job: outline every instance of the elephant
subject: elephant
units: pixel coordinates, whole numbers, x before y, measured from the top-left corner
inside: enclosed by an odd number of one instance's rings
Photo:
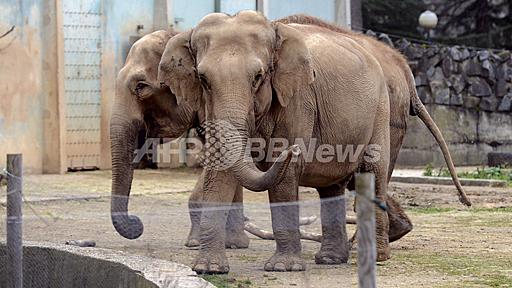
[[[120,235],[129,239],[134,239],[140,236],[144,230],[142,224],[136,216],[126,215],[127,208],[134,168],[132,164],[133,152],[139,136],[139,131],[145,130],[148,138],[174,139],[179,137],[190,128],[197,126],[203,116],[185,104],[177,105],[176,98],[168,88],[161,87],[157,79],[157,69],[167,41],[177,35],[177,31],[156,31],[143,37],[132,46],[127,57],[125,64],[118,74],[111,123],[112,177],[112,198],[111,208],[113,225]],[[226,228],[227,238],[231,240],[226,243],[227,248],[248,248],[249,239],[243,229],[243,208],[240,200],[235,199],[233,203],[233,209],[229,211],[228,224]],[[202,182],[198,181],[194,191],[201,191]],[[201,192],[194,192],[193,195],[201,195]]]
[[[215,127],[225,141],[233,140],[230,146],[220,140],[219,151],[228,150],[234,158],[221,159],[230,163],[227,169],[206,165],[204,172],[204,205],[214,208],[231,202],[235,195],[225,188],[237,183],[253,191],[269,190],[273,230],[276,242],[276,253],[263,265],[266,271],[301,271],[306,268],[301,256],[298,205],[298,185],[317,188],[322,199],[321,215],[333,215],[322,220],[323,237],[318,259],[333,259],[337,262],[346,262],[348,258],[348,241],[345,228],[344,200],[332,202],[327,200],[341,196],[354,172],[373,172],[376,176],[376,198],[385,203],[389,160],[389,97],[385,79],[378,61],[363,47],[347,37],[319,26],[276,23],[272,23],[259,13],[244,10],[234,16],[218,13],[206,15],[193,30],[176,36],[168,42],[159,66],[158,78],[176,95],[178,102],[185,101],[197,110],[204,109],[206,120],[232,127],[232,132]],[[321,141],[314,145],[362,145],[365,149],[379,147],[362,153],[353,161],[331,161],[323,163],[316,158],[306,162],[296,144],[282,151],[268,151],[279,156],[275,162],[261,161],[259,167],[244,150],[250,137],[259,136],[268,144],[270,139],[280,138],[294,144],[298,138],[309,144],[314,139]],[[201,214],[200,252],[192,269],[200,273],[227,273],[229,269],[225,253],[223,230],[227,214],[216,209],[209,209]],[[376,214],[378,260],[389,259],[388,216],[382,210]],[[206,141],[213,144],[216,136],[206,133]],[[210,163],[218,163],[217,153],[212,153]]]
[[[341,195],[355,171],[370,171],[376,174],[377,198],[386,202],[386,188],[388,180],[389,150],[389,100],[387,83],[379,63],[366,48],[351,39],[315,25],[288,25],[270,22],[256,12],[243,11],[234,16],[216,13],[204,17],[196,28],[169,41],[159,66],[159,80],[171,89],[179,101],[185,100],[196,109],[205,108],[207,119],[231,125],[238,132],[239,144],[243,147],[247,144],[249,136],[257,135],[268,141],[272,137],[282,137],[286,139],[321,139],[323,144],[336,144],[363,143],[367,147],[378,144],[381,159],[373,163],[361,156],[354,162],[336,162],[324,163],[299,161],[288,169],[290,151],[297,155],[296,146],[284,151],[275,163],[260,163],[265,172],[259,170],[256,164],[235,146],[235,155],[240,153],[226,170],[206,166],[204,174],[204,201],[213,207],[232,201],[234,194],[225,189],[238,183],[252,190],[259,191],[269,188],[273,228],[277,244],[276,253],[265,265],[265,271],[293,271],[305,269],[300,254],[300,245],[298,229],[298,207],[294,205],[273,205],[297,200],[297,188],[299,184],[317,188],[324,199]],[[225,255],[222,231],[226,214],[214,209],[203,213],[201,217],[201,250],[194,267],[197,272],[226,273],[229,269]],[[319,254],[345,263],[348,257],[346,233],[344,227],[344,213],[338,213],[339,217],[322,222],[323,240]],[[387,227],[388,223],[387,215],[379,210],[377,214],[377,230],[378,260],[389,259]],[[322,204],[322,214],[344,209],[339,203]],[[413,111],[418,112],[421,118],[427,112],[422,104],[411,99]],[[355,115],[365,115],[368,119],[354,121]],[[333,131],[342,131],[343,138]],[[213,137],[207,134],[207,141]]]

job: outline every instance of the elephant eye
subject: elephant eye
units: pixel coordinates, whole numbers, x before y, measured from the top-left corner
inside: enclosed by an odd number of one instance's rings
[[[263,69],[262,71],[259,71],[255,76],[253,82],[253,88],[258,88],[261,84],[263,80],[264,73]]]
[[[148,94],[146,93],[145,93],[147,89],[150,85],[147,83],[143,81],[139,81],[136,86],[135,89],[135,93],[139,98],[143,98],[144,94]]]
[[[210,90],[211,88],[211,87],[207,78],[205,74],[201,73],[199,73],[198,76],[201,84],[205,90]]]

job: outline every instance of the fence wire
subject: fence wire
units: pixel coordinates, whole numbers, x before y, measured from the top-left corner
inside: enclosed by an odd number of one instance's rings
[[[137,183],[140,175],[135,176],[129,208],[130,214],[137,215],[144,222],[144,234],[137,240],[126,240],[117,233],[111,224],[110,205],[110,178],[108,172],[98,171],[59,175],[26,175],[23,180],[23,234],[24,242],[30,246],[34,243],[48,243],[59,246],[67,244],[96,247],[76,248],[91,253],[103,253],[103,248],[122,251],[128,254],[176,262],[191,266],[200,247],[185,247],[191,226],[189,211],[204,213],[214,210],[228,211],[232,206],[218,205],[189,210],[188,199],[193,188],[193,181],[176,189],[148,181]],[[317,287],[310,281],[312,269],[332,269],[328,266],[315,266],[315,254],[319,251],[322,232],[321,222],[334,223],[340,214],[321,218],[320,205],[346,205],[347,219],[354,219],[353,194],[348,192],[341,196],[320,201],[316,191],[309,189],[301,189],[298,202],[269,205],[267,193],[244,192],[244,209],[246,233],[250,240],[248,249],[228,250],[231,275],[242,280],[262,276],[262,267],[275,251],[275,241],[260,238],[272,239],[271,207],[285,210],[297,204],[300,210],[303,257],[307,265],[306,272],[297,273],[296,280],[299,287]],[[141,280],[121,269],[102,264],[91,265],[73,254],[55,254],[45,245],[24,250],[24,287],[110,287],[104,283],[122,283],[120,287],[132,287],[128,284]],[[343,287],[350,287],[357,282],[357,271],[354,254],[349,259],[346,277],[339,280]],[[5,241],[6,227],[5,210],[6,186],[2,185],[0,189],[0,243]],[[227,287],[250,287],[241,282],[233,284],[232,278],[220,278]],[[296,219],[290,215],[282,225],[287,229],[296,225]],[[67,177],[80,179],[81,175],[89,175],[93,180],[86,181],[62,180]],[[6,267],[5,249],[0,249],[0,267]],[[347,225],[347,240],[355,232],[355,225]],[[0,287],[4,287],[5,272],[0,268]],[[156,180],[159,172],[143,172]],[[227,242],[234,240],[227,235]],[[258,231],[255,236],[249,232]]]

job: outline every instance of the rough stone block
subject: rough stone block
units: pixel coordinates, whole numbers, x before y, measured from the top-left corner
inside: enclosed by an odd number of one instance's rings
[[[450,97],[450,105],[457,106],[462,106],[464,102],[463,99],[463,95],[461,94],[452,93]]]
[[[478,129],[479,141],[487,143],[491,143],[495,142],[499,144],[512,144],[512,115],[505,113],[501,113],[479,112],[480,116],[479,117],[480,121],[479,122]]]
[[[486,80],[480,77],[468,77],[468,82],[470,86],[468,91],[470,95],[480,97],[491,96],[492,92],[490,85],[488,84]]]
[[[484,76],[482,66],[477,60],[473,59],[470,60],[466,61],[465,61],[463,65],[463,69],[468,76]]]
[[[422,102],[424,104],[428,104],[432,103],[432,98],[431,94],[430,89],[428,86],[420,86],[422,87],[417,87],[417,90],[418,96]]]
[[[480,109],[484,111],[487,111],[492,112],[497,110],[500,101],[497,97],[493,96],[489,96],[491,97],[483,97],[480,103]]]
[[[509,94],[505,95],[501,101],[500,106],[499,104],[498,111],[501,112],[510,112],[512,109],[512,92]]]
[[[430,82],[430,86],[434,100],[434,103],[446,105],[450,105],[450,89],[448,86],[447,82],[445,80],[437,81],[439,80],[435,80]]]
[[[477,109],[479,106],[481,99],[480,97],[477,97],[469,95],[464,95],[463,98],[464,102],[463,106],[468,109]]]

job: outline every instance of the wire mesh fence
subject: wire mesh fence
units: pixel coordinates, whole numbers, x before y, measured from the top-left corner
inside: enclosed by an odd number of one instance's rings
[[[80,248],[84,251],[103,251],[102,248],[122,251],[128,254],[192,265],[199,250],[198,246],[186,247],[191,226],[188,200],[200,170],[173,169],[154,171],[136,171],[130,201],[130,213],[139,216],[144,224],[144,234],[137,240],[127,240],[117,234],[111,223],[110,206],[110,171],[99,171],[75,173],[64,175],[27,175],[23,182],[23,223],[24,231],[23,240],[28,243],[40,242],[61,245],[96,246]],[[247,284],[255,279],[265,279],[272,283],[272,279],[263,268],[266,261],[273,255],[275,248],[272,232],[271,211],[267,193],[246,192],[244,198],[245,229],[250,241],[248,249],[227,249],[230,272],[228,278],[212,279],[207,275],[206,279],[228,287],[255,287]],[[135,283],[139,280],[122,269],[98,264],[91,267],[85,260],[70,261],[71,254],[55,254],[48,248],[41,247],[34,250],[25,248],[24,263],[25,287],[110,287],[104,283]],[[343,196],[320,201],[317,192],[311,189],[301,188],[298,202],[284,204],[280,206],[298,205],[300,209],[302,254],[307,266],[306,271],[297,273],[291,281],[302,287],[317,287],[314,280],[322,269],[327,273],[332,266],[315,265],[315,254],[321,249],[322,229],[321,222],[334,222],[327,218],[321,219],[321,204],[340,202],[346,205],[348,223],[354,223],[353,193],[347,193]],[[351,250],[353,255],[348,259],[348,265],[337,266],[342,270],[336,277],[342,287],[350,287],[357,283],[357,271],[355,250]],[[0,186],[0,243],[6,233],[6,186]],[[5,257],[5,250],[0,250],[1,267],[10,266]],[[355,231],[355,225],[348,225],[348,239]],[[227,242],[238,244],[239,239],[227,237]],[[217,206],[216,209],[229,210],[230,206]],[[289,223],[282,224],[293,226],[292,218]],[[82,278],[92,273],[96,276],[90,277]],[[5,267],[0,274],[6,275]],[[132,287],[127,284],[119,287]],[[232,279],[247,279],[242,281]]]

